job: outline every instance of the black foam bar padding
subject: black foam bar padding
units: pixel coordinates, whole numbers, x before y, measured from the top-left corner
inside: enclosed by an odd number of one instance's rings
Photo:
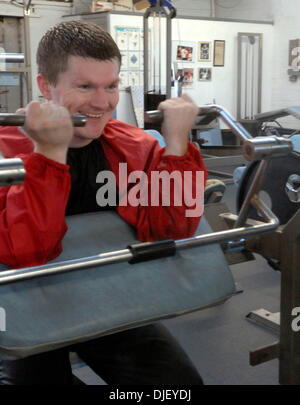
[[[175,243],[173,239],[169,239],[163,241],[138,243],[127,246],[130,250],[133,255],[133,258],[129,260],[129,264],[139,263],[144,261],[148,261],[156,259],[165,257],[174,256],[176,252],[176,247]]]

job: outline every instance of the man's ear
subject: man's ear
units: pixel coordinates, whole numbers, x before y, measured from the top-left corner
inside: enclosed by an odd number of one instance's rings
[[[51,95],[50,84],[48,80],[41,74],[38,74],[37,79],[37,83],[40,91],[43,96],[46,100],[51,100]]]

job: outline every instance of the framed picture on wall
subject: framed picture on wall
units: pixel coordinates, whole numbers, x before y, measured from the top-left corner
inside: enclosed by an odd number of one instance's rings
[[[195,55],[196,51],[195,48],[195,44],[194,42],[178,41],[172,41],[172,60],[178,62],[195,62]]]
[[[215,40],[214,43],[214,49],[213,66],[219,67],[223,67],[224,66],[225,54],[225,41],[223,40]]]
[[[211,60],[211,42],[198,42],[198,61],[203,62],[210,62]]]
[[[192,68],[184,68],[183,71],[183,81],[182,83],[183,87],[187,88],[191,88],[193,87],[194,79],[194,69]]]
[[[210,68],[204,68],[202,67],[198,69],[198,80],[201,81],[207,81],[211,80],[212,76],[212,69]]]
[[[194,80],[194,68],[180,68],[175,70],[175,79],[181,82],[182,82],[182,87],[187,88],[193,88]]]

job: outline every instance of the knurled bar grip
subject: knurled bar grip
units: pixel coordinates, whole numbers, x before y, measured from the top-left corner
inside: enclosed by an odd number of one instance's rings
[[[26,116],[25,115],[9,113],[5,114],[4,113],[0,113],[0,126],[22,126],[24,125]],[[86,122],[86,117],[82,115],[71,115],[71,120],[73,124],[73,126],[77,127],[81,127],[85,126]]]

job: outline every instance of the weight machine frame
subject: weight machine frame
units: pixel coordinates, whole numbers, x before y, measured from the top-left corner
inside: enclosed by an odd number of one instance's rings
[[[161,15],[165,15],[166,19],[166,98],[171,98],[171,65],[172,61],[171,56],[171,46],[172,28],[171,21],[176,15],[176,10],[173,6],[169,8],[164,6],[162,0],[158,0],[155,5],[151,6],[145,11],[143,19],[144,35],[144,95],[148,94],[148,92],[153,91],[149,87],[149,20],[148,22],[150,16],[154,16],[154,20],[158,15],[159,19],[159,42],[161,42],[160,22]],[[161,75],[159,70],[159,94],[161,91]],[[159,49],[159,66],[161,65],[160,60],[161,53],[161,49]],[[154,88],[153,90],[155,94],[155,70],[154,73]]]
[[[165,255],[174,254],[174,250],[184,249],[217,242],[225,245],[228,251],[244,248],[280,260],[281,278],[281,302],[280,341],[265,348],[255,351],[252,355],[252,364],[256,364],[279,356],[279,383],[284,384],[300,384],[300,334],[292,330],[292,309],[300,306],[300,273],[298,268],[300,260],[300,236],[299,231],[300,209],[285,226],[279,226],[278,220],[259,198],[259,193],[269,158],[286,155],[292,150],[292,144],[290,140],[271,136],[254,138],[225,110],[221,106],[199,106],[199,116],[209,117],[221,117],[225,122],[243,142],[243,148],[244,156],[247,160],[262,159],[254,180],[246,197],[239,216],[228,213],[226,205],[220,211],[224,213],[218,216],[226,225],[224,230],[177,241],[163,241],[157,243],[157,247],[161,253],[165,245],[167,251]],[[0,284],[14,282],[28,278],[39,277],[55,273],[84,269],[93,266],[135,260],[137,251],[140,261],[153,259],[152,252],[157,259],[156,250],[156,242],[152,243],[132,245],[119,251],[103,253],[96,256],[33,267],[9,270],[0,272]],[[25,172],[22,161],[18,160],[16,169],[10,170],[11,159],[1,161],[0,174],[1,185],[15,184],[14,179],[17,170],[16,184],[24,179]],[[251,206],[257,209],[263,217],[266,222],[253,221],[247,219]],[[163,119],[162,113],[156,111],[148,114],[148,119],[154,118]],[[211,204],[210,211],[215,214],[215,204]],[[210,223],[208,211],[206,217]]]

